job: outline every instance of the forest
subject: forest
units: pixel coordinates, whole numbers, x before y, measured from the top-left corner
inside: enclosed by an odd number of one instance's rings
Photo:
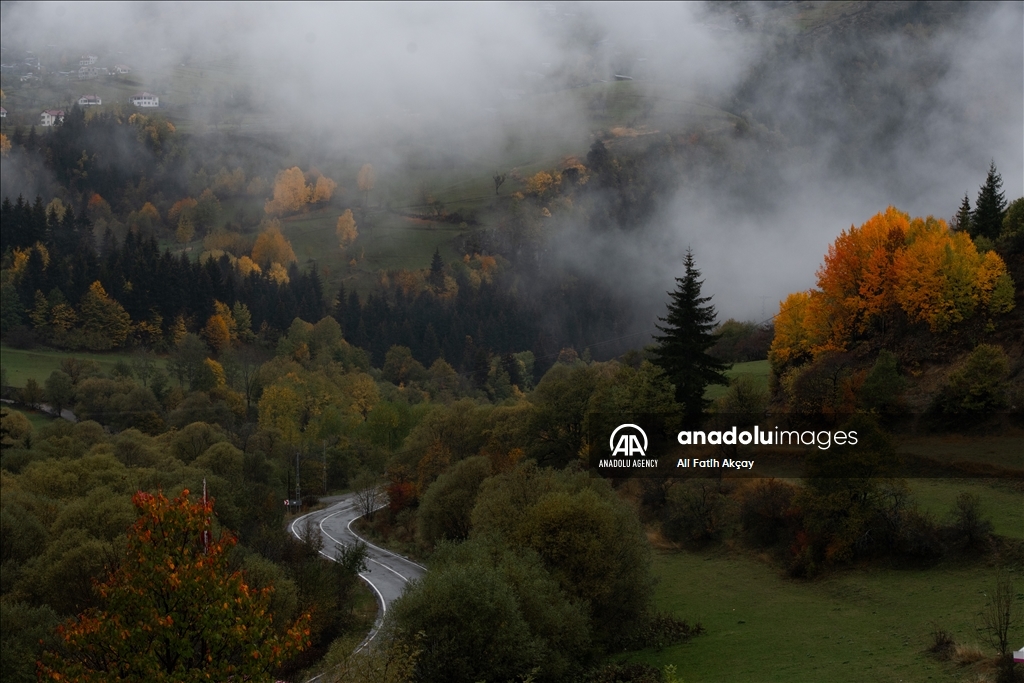
[[[960,72],[945,40],[995,12],[934,4],[723,4],[677,22],[724,49],[698,57],[717,70],[682,87],[663,77],[688,62],[649,37],[632,43],[594,18],[553,5],[540,36],[558,44],[563,62],[491,66],[501,109],[482,95],[468,107],[446,88],[376,110],[374,128],[342,106],[331,128],[316,128],[292,108],[286,123],[246,85],[256,67],[190,47],[172,66],[140,68],[131,82],[163,92],[161,108],[126,106],[105,93],[129,87],[123,74],[89,82],[108,104],[68,104],[58,125],[42,126],[25,104],[72,88],[41,68],[38,83],[4,74],[0,219],[0,670],[5,681],[212,680],[296,681],[669,683],[730,680],[1022,680],[1011,654],[1022,632],[1024,361],[1024,207],[1017,160],[997,156],[1015,140],[964,134],[977,148],[922,144],[918,129],[979,128],[975,100],[963,111],[944,100]],[[591,463],[614,425],[644,420],[662,459],[694,457],[674,436],[679,430],[819,425],[860,435],[849,448],[784,450],[784,476],[601,477]],[[292,523],[343,500],[363,507],[350,528],[372,545],[420,562],[426,573],[384,610],[367,578],[369,546],[356,542],[334,553],[320,527]],[[401,59],[429,59],[439,48],[422,37],[401,43]],[[699,457],[776,457],[717,444]],[[303,28],[301,50],[320,50],[327,39]],[[301,73],[263,66],[276,85]],[[373,111],[376,90],[350,109]],[[50,45],[61,64],[78,58]]]

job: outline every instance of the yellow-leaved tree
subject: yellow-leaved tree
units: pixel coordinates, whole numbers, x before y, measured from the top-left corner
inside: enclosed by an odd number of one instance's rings
[[[100,282],[95,281],[83,297],[79,306],[79,317],[82,322],[85,345],[93,350],[104,350],[120,346],[124,343],[132,329],[131,317],[120,304],[109,296]]]
[[[346,209],[344,213],[338,218],[336,226],[336,232],[339,242],[340,247],[343,251],[355,241],[358,236],[358,232],[355,220],[353,215],[351,209]]]
[[[297,166],[277,173],[275,180],[272,199],[265,204],[265,212],[272,215],[281,215],[298,212],[309,202],[312,194],[311,190],[306,184],[303,172]]]
[[[330,201],[333,193],[337,186],[336,182],[314,170],[309,174],[315,177],[315,181],[311,180],[309,185],[306,181],[306,176],[298,166],[277,173],[274,185],[272,199],[265,204],[265,210],[267,214],[278,216],[296,213],[306,208],[309,203],[316,203],[321,204]]]
[[[312,189],[312,195],[311,199],[312,203],[325,203],[330,201],[333,192],[337,186],[336,182],[324,175],[318,176],[315,184]]]
[[[275,220],[270,222],[257,238],[251,254],[251,260],[262,267],[275,263],[285,265],[295,262],[297,259],[289,241],[281,232],[279,223]]]

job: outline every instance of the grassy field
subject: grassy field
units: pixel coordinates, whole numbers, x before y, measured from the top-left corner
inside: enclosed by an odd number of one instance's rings
[[[1018,484],[1016,489],[1008,482],[986,479],[910,479],[909,483],[915,500],[922,511],[932,514],[937,521],[944,522],[960,493],[966,492],[977,496],[981,502],[983,516],[992,521],[994,533],[1013,538],[1024,539],[1024,489]]]
[[[937,626],[950,631],[958,642],[980,644],[990,656],[982,636],[976,631],[977,615],[986,605],[985,593],[995,585],[998,570],[987,566],[943,567],[924,570],[897,570],[885,568],[853,569],[812,582],[796,581],[781,577],[778,570],[753,557],[724,549],[707,552],[660,552],[655,556],[656,600],[659,608],[682,618],[702,621],[708,633],[682,645],[632,654],[628,658],[662,667],[672,663],[686,683],[744,682],[817,683],[824,681],[839,683],[959,680],[956,670],[926,655],[931,633]]]
[[[743,376],[752,378],[767,390],[770,369],[768,360],[734,363],[725,373],[730,380]],[[728,387],[720,385],[713,385],[708,387],[705,393],[705,398],[714,400],[724,395],[728,392]]]
[[[49,425],[53,421],[54,417],[37,410],[29,410],[24,408],[17,410],[10,408],[11,412],[20,413],[26,417],[32,426],[34,431],[37,431],[45,426]]]
[[[964,461],[983,462],[1004,468],[1017,469],[1024,469],[1024,453],[1022,453],[1020,436],[981,436],[953,434],[949,435],[908,438],[901,441],[899,450],[905,453],[926,457],[945,463]]]
[[[8,383],[12,386],[23,387],[27,379],[32,378],[42,384],[53,371],[59,369],[61,360],[70,357],[97,362],[103,372],[108,373],[112,371],[119,360],[130,362],[130,355],[126,353],[103,354],[73,351],[20,350],[0,345],[0,364],[6,371]],[[158,366],[163,367],[163,361],[158,361]]]

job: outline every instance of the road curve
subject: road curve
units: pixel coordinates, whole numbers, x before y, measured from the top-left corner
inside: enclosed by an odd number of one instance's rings
[[[358,508],[354,494],[347,494],[339,498],[325,509],[308,513],[297,518],[289,525],[289,530],[297,538],[301,538],[301,530],[307,523],[319,532],[323,540],[321,554],[333,561],[339,548],[361,541],[367,545],[367,570],[358,575],[376,592],[379,607],[378,615],[373,628],[358,649],[365,647],[376,635],[390,606],[404,591],[410,581],[421,578],[427,570],[421,565],[373,544],[359,536],[352,530],[352,523],[363,514]]]

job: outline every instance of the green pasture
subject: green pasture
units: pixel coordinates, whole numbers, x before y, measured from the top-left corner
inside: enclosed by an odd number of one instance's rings
[[[925,654],[933,629],[946,628],[958,642],[981,645],[989,656],[993,654],[976,627],[988,593],[995,585],[999,569],[985,565],[907,570],[874,567],[844,571],[813,581],[788,580],[776,568],[754,557],[721,548],[706,552],[658,552],[654,558],[657,608],[689,621],[700,620],[708,632],[687,643],[659,650],[646,650],[626,657],[658,666],[676,665],[680,679],[689,683],[775,682],[784,683],[865,683],[936,680],[958,680],[954,668]],[[1018,584],[1024,581],[1019,572],[1014,576]]]
[[[992,521],[994,534],[1024,540],[1024,487],[1019,482],[1013,483],[990,479],[922,479],[908,480],[914,500],[921,511],[931,514],[939,523],[948,522],[948,516],[960,493],[968,493],[976,496],[980,499],[983,517]]]
[[[983,436],[952,434],[941,436],[915,437],[902,440],[899,447],[900,452],[925,457],[945,463],[966,462],[983,462],[1003,468],[1024,470],[1024,455],[1021,436]]]
[[[447,262],[463,257],[451,247],[451,242],[469,229],[455,224],[414,219],[382,211],[355,211],[359,238],[344,251],[339,247],[335,230],[342,209],[334,206],[281,220],[282,232],[289,240],[300,264],[316,263],[325,282],[325,290],[332,295],[342,282],[348,290],[368,291],[374,286],[378,271],[400,269],[415,270],[429,267],[435,249],[439,249],[443,259]],[[353,257],[357,261],[354,266],[349,264]]]
[[[741,377],[750,377],[767,390],[770,368],[768,360],[733,363],[725,373],[727,377],[731,380]],[[725,395],[728,391],[728,387],[723,385],[710,385],[705,392],[705,398],[711,400],[717,399]]]
[[[127,353],[115,353],[105,354],[71,351],[29,350],[14,349],[5,345],[0,347],[0,364],[6,371],[8,384],[15,387],[23,387],[29,378],[33,378],[42,385],[53,371],[59,369],[60,361],[71,356],[83,360],[92,360],[98,363],[102,372],[110,373],[119,361],[130,362],[131,356]],[[158,361],[159,366],[163,366],[163,361]]]
[[[26,417],[32,426],[33,431],[37,431],[51,423],[54,418],[50,415],[37,410],[31,410],[25,409],[15,410],[5,405],[5,409],[9,409],[14,413],[20,413]]]

